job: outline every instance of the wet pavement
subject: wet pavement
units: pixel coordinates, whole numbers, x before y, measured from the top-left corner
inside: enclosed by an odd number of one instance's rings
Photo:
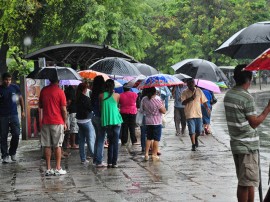
[[[160,143],[161,158],[159,162],[153,162],[151,159],[147,162],[144,161],[140,146],[136,145],[120,146],[119,155],[119,168],[97,168],[91,164],[87,165],[80,165],[79,150],[70,150],[71,154],[68,158],[62,160],[62,167],[68,171],[67,175],[45,177],[44,173],[46,169],[45,162],[42,158],[39,140],[21,141],[17,154],[18,160],[16,163],[0,164],[0,201],[100,201],[104,202],[141,201],[227,201],[237,201],[236,196],[236,192],[237,182],[233,160],[229,144],[229,138],[224,114],[223,99],[224,93],[216,95],[218,101],[213,109],[211,126],[213,134],[199,137],[199,146],[198,151],[192,153],[190,139],[187,133],[183,136],[175,136],[173,116],[173,100],[170,100],[168,113],[166,115],[166,126],[163,130],[162,139]],[[259,131],[262,136],[261,160],[263,193],[265,195],[268,188],[268,175],[270,158],[269,131],[270,119],[260,126]],[[258,106],[265,106],[268,99],[268,92],[261,91],[256,87],[250,91],[255,93],[256,101]],[[255,197],[255,201],[259,201],[258,191],[256,190]],[[261,112],[262,108],[258,107],[258,112]],[[107,151],[105,148],[105,161]]]

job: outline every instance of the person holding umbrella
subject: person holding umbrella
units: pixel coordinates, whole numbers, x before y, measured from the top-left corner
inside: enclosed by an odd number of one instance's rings
[[[181,98],[182,104],[185,105],[185,113],[190,136],[192,144],[192,151],[196,151],[196,147],[198,147],[198,135],[199,137],[202,131],[202,116],[201,105],[202,103],[205,107],[209,115],[211,113],[210,109],[208,107],[207,103],[207,99],[204,94],[200,88],[195,88],[195,82],[193,78],[187,80],[187,84],[188,88],[182,93]]]
[[[261,114],[258,116],[256,112],[254,99],[248,91],[252,81],[252,72],[250,71],[242,70],[247,65],[238,65],[234,71],[234,78],[236,85],[226,93],[224,100],[225,112],[230,138],[231,136],[230,144],[235,164],[238,181],[237,194],[238,201],[254,201],[254,187],[258,187],[260,183],[259,152],[259,136],[255,130],[266,118],[270,111],[270,100]]]

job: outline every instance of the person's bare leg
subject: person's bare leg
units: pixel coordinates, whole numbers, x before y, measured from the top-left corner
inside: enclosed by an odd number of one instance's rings
[[[195,134],[192,134],[190,138],[193,146],[194,143],[195,145]]]
[[[254,197],[255,191],[254,187],[250,186],[249,188],[248,186],[248,202],[254,202]]]
[[[145,152],[145,156],[149,156],[149,150],[152,143],[152,141],[150,140],[146,140],[146,147]]]
[[[239,186],[238,184],[237,193],[238,202],[248,202],[249,200],[248,201],[249,195],[249,187]]]
[[[47,170],[51,169],[51,147],[45,147],[45,152],[44,150],[46,162],[47,168]]]
[[[158,141],[153,141],[153,146],[152,155],[157,156],[158,149],[159,143]]]
[[[55,154],[56,164],[56,168],[58,171],[61,167],[61,147],[55,147]]]

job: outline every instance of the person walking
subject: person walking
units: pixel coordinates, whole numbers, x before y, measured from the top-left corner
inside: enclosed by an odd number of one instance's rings
[[[94,157],[94,153],[95,133],[94,128],[91,121],[92,115],[92,107],[90,98],[86,95],[88,87],[86,83],[80,83],[77,88],[76,95],[76,102],[77,112],[76,114],[77,122],[79,129],[78,133],[79,135],[79,151],[82,165],[90,162],[86,159],[85,148],[85,144],[86,142],[89,153],[91,157]]]
[[[182,104],[181,99],[181,95],[183,92],[183,91],[187,89],[187,86],[183,85],[185,84],[181,84],[179,85],[174,87],[172,91],[172,95],[174,99],[174,119],[176,132],[176,136],[180,135],[180,134],[184,135],[186,127],[186,119],[184,110],[185,106]],[[180,122],[181,124],[181,133],[180,130]]]
[[[99,96],[102,92],[103,94],[104,86],[105,82],[103,76],[95,76],[92,87],[91,100],[91,104],[93,109],[93,113],[92,122],[95,130],[96,136],[94,151],[94,155],[93,162],[96,166],[97,167],[104,167],[108,165],[104,163],[103,162],[104,145],[105,137],[106,133],[104,129],[101,125],[101,108],[99,100]]]
[[[0,139],[1,147],[2,163],[9,163],[9,155],[12,161],[16,161],[16,154],[19,142],[20,130],[20,125],[17,108],[17,102],[18,100],[21,108],[21,118],[24,119],[25,115],[24,101],[19,88],[16,84],[12,84],[11,81],[12,77],[10,73],[7,72],[2,74],[2,83],[0,86]],[[12,136],[10,142],[10,146],[8,149],[8,134],[10,130]]]
[[[137,144],[137,139],[135,134],[136,120],[137,109],[136,105],[136,101],[138,97],[138,96],[135,92],[131,92],[129,87],[125,87],[127,86],[125,85],[123,86],[124,92],[120,94],[119,105],[120,103],[120,111],[123,121],[121,128],[121,141],[122,145],[128,144],[127,143],[128,139],[128,135],[130,134],[130,138],[132,143],[132,145]]]
[[[182,104],[185,105],[185,109],[184,109],[187,122],[188,126],[189,133],[192,144],[192,151],[196,151],[196,147],[198,147],[198,135],[199,137],[202,131],[202,117],[201,104],[203,104],[207,110],[208,114],[210,114],[210,110],[206,104],[207,100],[207,99],[204,94],[201,90],[200,88],[195,87],[195,83],[193,78],[187,80],[187,89],[182,92],[181,98]]]
[[[109,142],[107,158],[107,167],[110,168],[116,168],[118,167],[117,163],[118,157],[118,148],[119,136],[122,122],[123,122],[121,115],[118,108],[118,104],[119,102],[120,96],[118,93],[114,93],[114,89],[115,85],[113,80],[112,79],[108,79],[105,83],[105,88],[103,93],[99,95],[99,100],[101,104],[101,123],[102,127],[104,127],[106,131],[108,140]]]
[[[248,90],[252,82],[252,72],[242,70],[247,65],[237,65],[234,71],[234,78],[236,85],[225,94],[224,101],[225,112],[229,134],[231,139],[230,144],[235,164],[236,172],[238,180],[237,195],[238,201],[254,201],[254,187],[258,187],[260,182],[259,175],[259,156],[258,154],[260,141],[258,133],[255,129],[265,120],[270,111],[270,101],[260,115],[257,116],[254,99]]]
[[[149,151],[152,143],[152,158],[154,160],[159,160],[158,153],[158,147],[162,132],[162,114],[166,114],[166,109],[161,99],[156,95],[157,91],[155,87],[151,87],[153,88],[148,88],[146,92],[146,96],[143,97],[141,101],[142,110],[145,114],[145,121],[147,137],[145,155],[145,161],[149,160]],[[152,142],[153,140],[153,145]]]
[[[64,132],[67,128],[66,122],[67,120],[66,97],[63,90],[59,89],[59,81],[56,77],[55,79],[49,79],[51,83],[47,86],[42,89],[40,93],[39,103],[39,107],[42,109],[43,115],[41,133],[41,141],[42,147],[44,147],[47,169],[45,173],[46,176],[53,175],[63,175],[67,173],[66,170],[61,169],[62,144],[64,140]],[[54,149],[56,164],[55,170],[51,168],[51,150],[52,146]]]

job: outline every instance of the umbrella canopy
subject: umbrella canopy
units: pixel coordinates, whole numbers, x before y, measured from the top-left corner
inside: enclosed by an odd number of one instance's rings
[[[268,22],[258,22],[251,25],[239,31],[232,36],[226,41],[217,49],[216,48],[215,52],[227,55],[235,59],[243,59],[245,58],[254,59],[264,51],[269,48],[270,48],[270,21],[266,21]]]
[[[130,76],[137,76],[141,74],[137,68],[131,63],[121,58],[114,57],[110,57],[108,58],[102,59],[89,66],[89,69],[111,75]]]
[[[202,79],[211,81],[216,82],[224,81],[225,83],[229,83],[228,79],[222,71],[213,63],[209,61],[201,59],[187,59],[173,65],[172,67],[176,72],[177,73],[182,73],[197,79]]]
[[[171,75],[165,74],[157,74],[155,75],[149,76],[144,79],[138,86],[137,88],[140,89],[153,87],[170,86],[182,84],[184,84],[184,82],[183,82],[177,78]]]
[[[109,78],[109,76],[103,73],[91,70],[83,70],[78,72],[82,78],[87,79],[93,80],[96,76],[100,75],[103,76],[104,80],[110,79]]]
[[[264,70],[270,70],[270,49],[268,49],[260,55],[249,64],[245,67],[245,70],[251,71]]]
[[[127,82],[127,87],[131,87],[131,88],[135,87],[136,88],[146,77],[143,75],[141,75]]]
[[[70,85],[75,86],[79,85],[81,82],[80,80],[60,80],[59,85],[66,86]]]
[[[139,70],[142,75],[148,76],[156,74],[158,74],[158,71],[153,67],[144,63],[134,63],[134,66],[136,66],[138,70]]]
[[[182,73],[178,73],[180,74],[175,74],[174,76],[179,79],[182,80],[183,80],[187,79],[192,78],[192,77]]]
[[[52,67],[46,67],[42,68],[38,71],[36,71],[36,74],[30,73],[27,77],[27,78],[40,79],[53,79],[57,78],[59,81],[62,80],[82,80],[81,76],[73,69],[68,67],[50,66]]]
[[[207,80],[199,79],[195,79],[194,82],[195,80],[195,85],[197,85],[197,86],[208,90],[216,93],[221,93],[219,86],[213,82]]]

